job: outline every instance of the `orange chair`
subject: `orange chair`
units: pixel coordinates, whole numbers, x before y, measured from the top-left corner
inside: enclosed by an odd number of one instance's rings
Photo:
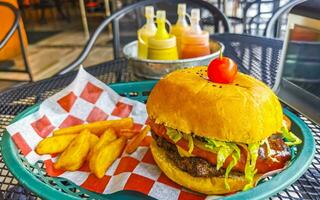
[[[10,19],[10,15],[13,20],[4,20],[0,33],[0,61],[11,59],[16,56],[21,52],[25,67],[24,69],[0,69],[0,72],[10,72],[12,75],[12,72],[20,74],[27,74],[30,81],[33,81],[32,75],[30,69],[27,58],[26,53],[26,49],[27,41],[25,32],[22,24],[20,21],[20,13],[16,6],[16,2],[10,1],[12,3],[0,1],[0,10],[1,10],[0,14]],[[12,76],[5,80],[13,80]],[[9,30],[6,32],[4,31]]]

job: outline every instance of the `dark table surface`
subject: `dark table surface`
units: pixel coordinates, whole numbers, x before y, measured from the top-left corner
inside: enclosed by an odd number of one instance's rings
[[[263,81],[271,87],[274,83],[280,59],[282,46],[283,41],[252,36],[232,34],[213,35],[212,38],[222,42],[226,48],[224,54],[237,62],[241,71],[249,74]],[[0,140],[5,128],[16,115],[36,103],[40,102],[64,88],[74,79],[76,72],[70,72],[70,73],[14,88],[0,93]],[[320,199],[320,127],[310,121],[299,113],[294,112],[308,125],[314,136],[316,141],[316,155],[311,165],[308,170],[300,179],[283,191],[275,195],[270,199]],[[87,71],[105,83],[126,82],[140,80],[142,78],[135,77],[130,67],[128,67],[126,59],[120,59],[100,64],[87,68]],[[3,162],[2,155],[0,155],[0,189],[3,195],[7,199],[37,199],[37,197],[25,188],[19,185],[18,181],[13,177],[6,166]]]

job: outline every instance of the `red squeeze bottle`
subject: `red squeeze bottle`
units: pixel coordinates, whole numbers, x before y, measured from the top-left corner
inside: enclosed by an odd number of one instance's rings
[[[208,55],[210,54],[209,39],[209,33],[206,31],[202,31],[202,30],[199,24],[200,18],[200,10],[198,9],[192,9],[191,12],[191,25],[190,30],[186,32],[182,35],[181,44],[181,57],[182,59],[193,58]]]

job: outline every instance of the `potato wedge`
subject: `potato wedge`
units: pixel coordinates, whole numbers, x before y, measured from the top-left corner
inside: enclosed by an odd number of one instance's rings
[[[122,152],[127,140],[125,137],[121,137],[106,146],[101,147],[98,151],[94,153],[96,157],[96,159],[92,160],[90,160],[89,167],[91,171],[96,177],[101,178],[104,176],[107,170],[112,164],[115,160]]]
[[[95,152],[102,147],[107,145],[111,142],[117,139],[117,136],[114,130],[115,129],[108,128],[102,135],[98,141],[91,149],[87,157],[87,160],[95,159],[94,157],[93,159],[94,152]]]
[[[90,143],[90,149],[91,149],[98,143],[99,139],[99,137],[93,134],[90,134],[90,139],[89,137]],[[77,135],[79,134],[74,134]]]
[[[74,171],[78,169],[82,166],[86,159],[86,157],[90,149],[91,143],[91,135],[90,130],[86,129],[82,131],[81,132],[81,133],[74,138],[65,150],[60,156],[58,160],[53,166],[57,169],[61,169],[65,170]]]
[[[130,140],[126,148],[126,152],[130,154],[134,152],[138,147],[147,134],[150,130],[150,126],[148,125],[144,127],[139,134],[134,137],[134,138]]]
[[[79,125],[60,129],[54,131],[53,134],[54,136],[59,135],[72,134],[79,133],[83,130],[85,129],[89,129],[91,133],[96,135],[98,136],[102,135],[104,131],[108,128],[112,128],[118,131],[122,129],[129,129],[133,127],[133,119],[131,118],[121,118],[123,119],[116,120],[112,120],[100,121],[92,123]]]
[[[35,150],[37,154],[41,155],[46,154],[60,153],[64,151],[70,143],[77,135],[78,134],[70,134],[68,135],[64,135],[48,137],[39,142]]]
[[[133,137],[139,133],[139,131],[128,129],[121,129],[118,133],[119,136],[123,136],[129,139],[133,138]]]

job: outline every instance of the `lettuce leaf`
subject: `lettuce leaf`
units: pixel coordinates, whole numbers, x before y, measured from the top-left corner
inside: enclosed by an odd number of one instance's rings
[[[225,161],[233,152],[236,145],[231,143],[226,142],[218,141],[205,137],[205,141],[208,143],[204,146],[206,147],[216,152],[217,152],[217,162],[216,167],[218,171],[223,165]]]
[[[227,182],[227,179],[232,169],[238,162],[240,158],[241,154],[241,152],[239,148],[235,143],[225,142],[213,140],[209,138],[205,138],[206,142],[207,142],[206,147],[217,152],[217,169],[219,169],[224,163],[227,158],[231,155],[233,159],[229,164],[227,167],[225,175],[225,185],[228,190],[230,188]],[[247,190],[253,187],[254,183],[254,177],[257,171],[255,167],[256,167],[256,163],[258,156],[258,151],[261,144],[261,142],[246,145],[244,144],[240,146],[244,146],[248,153],[245,168],[245,177],[248,182],[248,183],[244,188],[243,190]]]
[[[205,139],[207,143],[205,146],[208,148],[217,152],[217,163],[216,167],[218,171],[223,165],[226,159],[231,155],[233,159],[232,160],[229,164],[226,169],[224,183],[225,181],[225,186],[229,191],[230,187],[227,181],[229,174],[234,166],[237,164],[240,158],[241,154],[240,148],[234,143],[225,142],[213,140],[209,138],[205,138]]]
[[[167,127],[166,130],[167,130],[166,133],[169,137],[170,139],[176,143],[183,137],[182,133],[181,133],[178,131],[174,129]]]
[[[233,154],[232,152],[232,157],[233,159],[229,164],[226,170],[225,174],[224,183],[225,181],[225,186],[229,191],[230,189],[230,187],[227,181],[229,174],[232,169],[238,162],[240,158],[241,154],[240,150],[237,145],[233,144],[232,145],[234,149]]]
[[[224,182],[227,189],[231,189],[227,181],[229,175],[232,169],[238,162],[241,156],[241,152],[239,147],[234,143],[214,140],[203,136],[204,140],[204,146],[217,154],[217,162],[216,167],[218,171],[223,165],[228,157],[231,156],[232,160],[229,164],[226,169]],[[258,156],[258,151],[261,144],[266,143],[267,147],[267,151],[268,157],[270,154],[270,146],[268,141],[264,141],[250,144],[246,145],[247,144],[238,144],[247,150],[247,159],[245,167],[245,177],[248,183],[243,190],[246,191],[254,186],[254,177],[257,172],[256,167],[256,163]],[[167,134],[170,138],[172,140],[176,143],[182,138],[188,140],[188,149],[189,147],[188,153],[191,154],[194,148],[194,143],[192,135],[188,134],[184,134],[176,130],[171,128],[167,128]],[[291,140],[287,140],[292,142],[294,137],[293,138],[291,134],[287,134]]]
[[[228,156],[229,157],[231,155],[234,150],[231,146],[227,145],[225,146],[220,147],[220,148],[217,155],[217,163],[216,167],[218,171],[221,167],[222,167],[224,163]]]
[[[266,148],[267,152],[266,152],[268,159],[269,157],[272,161],[276,162],[280,162],[275,158],[273,156],[272,158],[270,145],[268,139],[264,139],[266,140],[263,140],[262,144],[266,143],[264,144],[266,144]]]
[[[283,136],[287,141],[288,142],[284,142],[289,146],[297,145],[302,143],[302,140],[298,138],[295,134],[290,131],[285,127],[283,126],[281,129],[282,134]]]
[[[257,170],[255,169],[256,163],[258,156],[258,152],[261,142],[257,142],[257,143],[248,144],[247,153],[247,159],[245,167],[245,177],[248,182],[245,186],[243,190],[245,191],[252,188],[254,184],[254,180],[253,180],[255,173],[256,175]]]
[[[204,138],[206,142],[205,147],[209,149],[214,151],[214,152],[218,153],[221,147],[223,147],[227,146],[228,143],[226,142],[219,141],[215,140],[205,137]]]

